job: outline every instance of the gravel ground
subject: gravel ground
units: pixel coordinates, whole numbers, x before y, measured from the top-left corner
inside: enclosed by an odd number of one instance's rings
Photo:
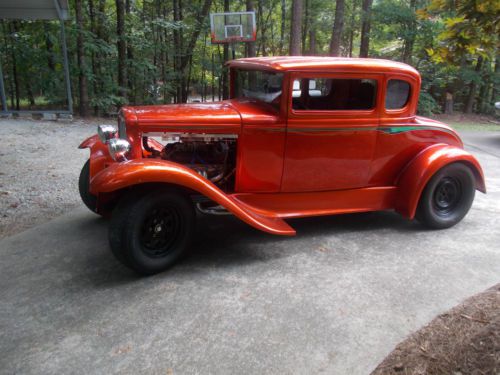
[[[69,211],[81,203],[78,191],[78,178],[82,165],[88,157],[88,150],[81,150],[77,149],[80,142],[95,132],[96,121],[39,121],[27,119],[0,119],[0,238],[6,237],[58,216]]]

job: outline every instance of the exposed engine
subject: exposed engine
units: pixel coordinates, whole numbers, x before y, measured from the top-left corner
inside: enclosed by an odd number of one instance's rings
[[[220,187],[222,189],[226,191],[234,190],[234,179],[236,163],[236,139],[222,135],[212,135],[210,136],[194,134],[186,134],[175,137],[175,140],[166,144],[159,155],[162,159],[167,160],[181,164],[196,171],[201,175]]]

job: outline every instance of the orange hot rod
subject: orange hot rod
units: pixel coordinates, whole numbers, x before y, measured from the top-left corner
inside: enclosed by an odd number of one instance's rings
[[[162,271],[175,262],[186,250],[194,233],[196,210],[208,214],[232,214],[253,227],[272,234],[292,236],[295,232],[284,219],[291,218],[393,209],[408,219],[415,218],[425,226],[439,229],[453,226],[463,218],[471,207],[476,190],[486,192],[483,173],[477,160],[463,149],[463,144],[456,132],[445,124],[415,115],[421,82],[419,72],[407,65],[386,60],[318,57],[267,57],[238,59],[228,63],[230,74],[230,99],[214,103],[124,107],[119,113],[118,126],[100,125],[97,134],[84,141],[79,148],[90,148],[90,157],[81,171],[79,186],[83,202],[95,213],[110,216],[109,239],[111,250],[121,262],[142,274],[151,274]]]

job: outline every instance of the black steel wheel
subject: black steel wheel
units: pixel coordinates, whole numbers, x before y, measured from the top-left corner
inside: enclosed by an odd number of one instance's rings
[[[164,207],[156,208],[146,214],[143,225],[141,229],[140,240],[145,252],[152,257],[162,257],[172,250],[172,246],[176,241],[179,235],[181,219],[179,213],[175,207],[167,206]]]
[[[96,213],[97,201],[96,197],[89,192],[90,178],[90,160],[87,160],[82,169],[79,178],[79,191],[81,198],[83,202],[92,212]]]
[[[439,216],[446,216],[453,212],[460,203],[462,199],[463,194],[462,187],[462,183],[460,179],[454,177],[446,176],[439,181],[435,189],[433,196],[433,205],[434,209]]]
[[[194,232],[195,212],[191,200],[180,191],[168,190],[157,190],[141,195],[130,194],[122,199],[112,214],[109,230],[109,238],[111,250],[117,259],[140,274],[149,275],[163,271],[176,262],[187,250]]]
[[[435,174],[428,183],[425,188],[420,199],[417,211],[417,219],[426,226],[435,229],[441,229],[448,228],[458,223],[468,212],[472,204],[475,194],[475,179],[473,173],[469,167],[461,163],[454,163],[444,167]]]

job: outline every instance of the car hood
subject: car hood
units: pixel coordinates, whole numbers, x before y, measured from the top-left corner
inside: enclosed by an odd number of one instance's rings
[[[125,107],[121,110],[125,116],[128,127],[140,127],[142,132],[155,132],[178,131],[180,130],[190,132],[223,132],[228,133],[239,132],[241,125],[241,117],[238,111],[228,102],[218,102],[214,103],[199,103],[144,106],[130,107]]]
[[[177,131],[207,133],[231,133],[236,134],[240,133],[242,122],[249,125],[272,125],[278,121],[279,116],[275,108],[261,102],[249,100],[228,100],[220,102],[147,106],[125,107],[121,110],[126,119],[127,127],[138,127],[141,132],[173,132]]]

